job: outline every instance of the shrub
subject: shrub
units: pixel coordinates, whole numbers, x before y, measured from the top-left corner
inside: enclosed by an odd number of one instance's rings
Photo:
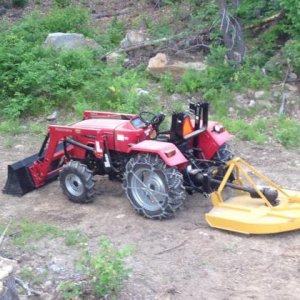
[[[54,1],[56,5],[56,6],[60,8],[64,8],[71,5],[72,1],[70,0],[56,0]]]
[[[275,136],[281,144],[282,144],[288,148],[295,148],[300,146],[300,137],[299,133],[300,129],[300,123],[295,120],[291,120],[286,118],[281,118],[279,121],[278,127],[276,131]]]
[[[300,74],[300,40],[290,40],[285,46],[283,50],[286,57],[287,58],[290,60],[290,63],[293,67],[294,71]]]
[[[45,17],[41,19],[41,24],[47,32],[71,32],[82,33],[86,35],[91,35],[91,30],[88,25],[89,19],[89,14],[88,10],[77,6],[73,5],[60,9],[54,9]]]
[[[107,109],[133,111],[138,109],[139,98],[136,92],[137,87],[143,87],[144,83],[141,69],[132,70],[128,71],[119,65],[109,67],[97,59],[97,51],[85,49],[57,52],[51,49],[44,49],[41,45],[48,33],[54,31],[75,31],[90,36],[95,34],[89,27],[87,10],[74,6],[51,10],[47,16],[42,16],[38,11],[29,15],[22,21],[10,27],[2,25],[4,29],[0,34],[1,43],[0,48],[0,116],[7,118],[15,118],[48,112],[52,108],[74,109],[79,112],[82,108]],[[106,51],[120,40],[123,25],[115,19],[108,27]]]
[[[290,21],[292,25],[293,30],[299,34],[300,32],[300,25],[299,21],[300,15],[300,2],[297,0],[279,0],[283,8],[286,10],[287,16]]]

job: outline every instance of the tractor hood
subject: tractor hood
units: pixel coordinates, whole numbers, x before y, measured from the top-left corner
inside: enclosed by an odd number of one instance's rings
[[[131,125],[129,121],[128,120],[110,119],[88,119],[74,124],[70,127],[74,127],[80,129],[85,129],[96,130],[103,129],[114,130],[120,126],[124,126],[124,125],[129,123]]]

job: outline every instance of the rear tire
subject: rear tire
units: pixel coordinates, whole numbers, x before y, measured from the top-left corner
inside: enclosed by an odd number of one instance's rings
[[[80,162],[71,160],[69,163],[63,166],[60,172],[60,176],[59,178],[61,187],[64,193],[68,198],[72,202],[84,204],[84,203],[88,203],[93,201],[93,197],[95,194],[95,181],[91,170],[89,170],[85,164],[81,164]]]
[[[131,204],[138,213],[146,218],[155,219],[164,219],[172,217],[177,209],[182,205],[186,195],[183,183],[183,176],[176,168],[167,166],[157,155],[145,154],[138,154],[138,155],[130,159],[126,166],[126,171],[124,177],[123,187]]]

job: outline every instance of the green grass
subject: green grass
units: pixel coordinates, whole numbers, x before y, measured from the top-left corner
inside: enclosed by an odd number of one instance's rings
[[[64,241],[66,246],[70,247],[79,246],[86,241],[87,237],[83,233],[76,229],[68,230],[62,229],[56,226],[50,224],[38,223],[27,220],[17,222],[13,222],[10,226],[6,235],[9,237],[9,241],[15,246],[20,247],[31,247],[35,242],[46,238],[49,239],[53,239],[62,238]],[[2,223],[0,227],[0,233],[5,227]]]
[[[0,122],[0,133],[4,134],[8,134],[13,135],[22,134],[26,132],[27,130],[26,126],[22,125],[20,121],[9,120],[5,120]]]

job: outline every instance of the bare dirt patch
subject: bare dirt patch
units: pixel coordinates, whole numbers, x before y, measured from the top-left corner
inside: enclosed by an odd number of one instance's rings
[[[105,176],[97,181],[98,194],[94,202],[88,205],[77,205],[68,201],[62,193],[57,181],[28,194],[21,198],[0,194],[1,209],[0,214],[1,224],[5,224],[10,220],[17,221],[23,219],[38,223],[51,224],[64,229],[77,229],[86,234],[90,248],[96,249],[99,236],[106,236],[117,246],[128,244],[134,245],[136,250],[126,263],[133,270],[117,299],[296,299],[300,293],[299,279],[300,238],[299,231],[265,236],[249,236],[213,229],[205,223],[204,214],[211,209],[211,201],[198,194],[188,197],[183,209],[179,211],[176,218],[166,221],[151,221],[138,216],[131,207],[125,196],[120,183],[109,181]],[[34,283],[35,288],[44,292],[42,299],[60,299],[56,290],[59,283],[63,280],[79,276],[74,268],[74,264],[80,253],[80,248],[66,246],[61,238],[40,240],[31,248],[17,248],[7,247],[9,235],[0,250],[0,255],[14,258],[18,260],[21,268],[32,270],[40,280]],[[246,142],[234,142],[238,154],[253,164],[281,185],[300,190],[300,155],[287,150],[276,144],[257,145]],[[8,149],[5,145],[6,137],[0,137],[1,174],[0,185],[4,186],[6,178],[7,165],[36,152],[38,145],[29,135],[17,138],[22,147]]]

